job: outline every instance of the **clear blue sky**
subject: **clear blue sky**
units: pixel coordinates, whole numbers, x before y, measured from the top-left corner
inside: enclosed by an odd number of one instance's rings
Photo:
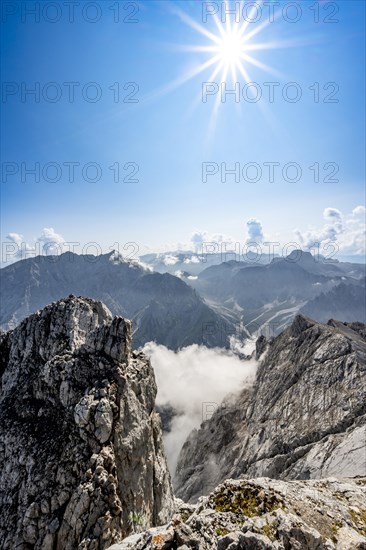
[[[109,0],[99,3],[102,14],[98,22],[83,21],[80,10],[87,2],[75,8],[75,21],[71,24],[63,4],[60,21],[51,24],[52,10],[36,24],[34,16],[22,14],[20,2],[16,14],[2,15],[2,81],[30,87],[55,82],[63,89],[60,101],[52,103],[41,98],[38,104],[31,95],[22,103],[20,91],[2,98],[2,161],[27,164],[57,162],[99,163],[103,171],[101,180],[94,183],[82,181],[80,166],[75,169],[75,182],[69,182],[66,166],[59,182],[35,181],[31,175],[22,183],[19,174],[2,181],[2,236],[14,231],[30,242],[46,227],[52,227],[68,241],[97,241],[105,248],[117,241],[121,243],[133,241],[155,247],[170,243],[188,241],[193,230],[227,234],[245,240],[245,222],[252,217],[261,221],[266,235],[284,242],[293,239],[293,229],[305,230],[323,227],[323,210],[330,207],[339,210],[346,219],[355,207],[364,203],[364,95],[364,45],[365,2],[350,0],[338,2],[337,24],[323,21],[333,11],[326,1],[319,4],[320,22],[314,23],[313,0],[300,2],[303,12],[299,22],[290,23],[281,16],[262,30],[250,43],[293,43],[292,47],[263,49],[249,52],[254,58],[282,74],[278,77],[244,61],[251,78],[265,91],[264,82],[279,82],[274,103],[270,104],[266,97],[257,104],[228,101],[220,106],[215,127],[210,126],[214,103],[213,96],[205,103],[198,100],[203,82],[208,79],[215,65],[180,86],[169,88],[169,84],[209,59],[211,54],[204,51],[186,51],[180,46],[213,44],[208,38],[186,24],[175,8],[179,8],[205,29],[219,34],[212,16],[202,22],[202,1],[138,1],[139,13],[128,15],[134,9],[119,1],[121,22],[114,22]],[[297,162],[303,169],[303,177],[297,184],[283,181],[268,182],[265,176],[258,183],[236,182],[231,177],[223,184],[218,175],[202,182],[202,162],[234,163]],[[316,163],[337,162],[340,168],[338,183],[316,182],[307,167]],[[315,103],[309,85],[334,82],[339,86],[338,103]],[[139,164],[138,183],[113,182],[113,173],[108,167],[117,162],[122,166],[130,161]],[[121,96],[133,90],[122,90],[126,82],[138,83],[137,103],[115,103],[110,86],[119,81]],[[281,91],[287,82],[297,82],[304,94],[297,104],[282,100]],[[102,99],[94,103],[82,99],[81,88],[88,82],[96,82],[102,91]],[[80,82],[75,91],[75,102],[70,104],[65,82]],[[262,20],[248,25],[247,33],[266,20],[268,12],[263,8]],[[136,23],[122,22],[123,17],[138,19]],[[243,86],[245,81],[240,74],[236,80]],[[95,14],[91,8],[87,14],[91,19]],[[56,90],[48,87],[49,97]],[[280,10],[287,2],[279,2]]]

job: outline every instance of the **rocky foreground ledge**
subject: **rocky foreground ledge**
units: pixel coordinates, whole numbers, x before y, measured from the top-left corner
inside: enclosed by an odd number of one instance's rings
[[[202,497],[196,506],[180,503],[180,508],[169,524],[127,538],[120,544],[113,545],[109,550],[245,550],[366,550],[366,478],[359,478],[338,480],[334,478],[304,481],[284,481],[261,478],[254,480],[227,480],[216,488],[208,497]]]
[[[143,529],[167,522],[173,514],[173,499],[169,473],[163,449],[159,417],[154,411],[156,388],[153,370],[146,356],[131,352],[131,323],[119,317],[114,317],[102,303],[72,296],[67,299],[54,303],[24,320],[16,329],[0,336],[0,550],[73,550],[77,549],[102,550],[133,532],[136,523]]]

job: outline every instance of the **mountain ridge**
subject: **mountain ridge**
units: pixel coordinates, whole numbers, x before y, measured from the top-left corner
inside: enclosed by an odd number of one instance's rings
[[[51,303],[71,294],[85,296],[103,301],[113,313],[131,319],[134,323],[134,339],[136,347],[142,346],[148,341],[155,341],[168,347],[175,349],[195,343],[209,346],[224,345],[220,334],[205,330],[206,325],[219,325],[227,321],[209,307],[197,292],[180,279],[169,274],[152,273],[137,263],[124,260],[113,252],[100,256],[84,256],[68,252],[63,255],[54,257],[42,256],[19,261],[0,270],[1,282],[1,309],[0,326],[4,329],[12,328],[24,318]],[[153,319],[154,330],[150,328]]]
[[[254,385],[241,391],[236,398],[229,399],[214,412],[213,416],[202,424],[199,430],[192,432],[181,451],[174,481],[177,495],[181,498],[191,501],[199,496],[207,483],[216,485],[227,478],[268,476],[283,479],[305,479],[337,475],[341,476],[366,474],[366,365],[366,351],[365,324],[331,321],[325,326],[298,314],[291,326],[265,345],[261,341],[261,358]]]

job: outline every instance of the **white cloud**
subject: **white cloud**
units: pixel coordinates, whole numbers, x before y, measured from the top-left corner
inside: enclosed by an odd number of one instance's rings
[[[339,240],[340,250],[344,253],[352,255],[366,255],[366,239],[365,220],[360,209],[364,207],[357,207],[350,216],[347,217],[345,223],[345,230]]]
[[[329,207],[324,210],[323,215],[324,219],[329,221],[330,223],[343,225],[342,224],[342,214],[338,209]]]
[[[255,243],[259,244],[263,242],[264,240],[264,236],[263,232],[262,223],[258,220],[251,218],[246,222],[247,228],[248,237],[246,242],[249,243]]]
[[[209,349],[203,346],[193,345],[176,352],[169,350],[165,346],[149,343],[144,346],[143,350],[150,358],[155,372],[158,388],[157,405],[169,404],[178,412],[178,416],[173,419],[171,432],[165,436],[165,446],[171,471],[174,472],[179,452],[188,435],[194,428],[198,428],[208,412],[217,407],[228,394],[240,391],[246,380],[253,379],[257,364],[256,360],[242,361],[232,353],[221,349]]]
[[[231,237],[221,233],[210,233],[206,231],[198,231],[193,233],[191,237],[191,242],[193,245],[195,253],[202,253],[204,250],[203,243],[213,243],[217,245],[218,253],[220,250],[220,245],[224,243],[231,245],[235,243],[235,240]]]
[[[3,247],[2,245],[1,263],[13,262],[21,259],[27,256],[27,253],[31,252],[31,247],[24,241],[24,237],[22,234],[11,232],[6,237],[8,243],[5,242]]]
[[[206,242],[210,241],[208,233],[206,231],[202,231],[200,232],[196,232],[192,234],[191,238],[191,242],[193,245],[196,253],[202,251],[202,246],[204,242]]]
[[[17,245],[20,246],[24,239],[23,235],[16,233],[10,233],[5,237],[11,242],[12,242]]]
[[[339,210],[335,208],[326,208],[323,213],[324,224],[322,228],[302,232],[299,230],[294,231],[302,249],[309,250],[319,247],[321,252],[326,249],[328,244],[332,243],[338,247],[340,253],[354,255],[361,255],[365,254],[365,225],[362,216],[366,210],[363,206],[358,206],[352,210],[351,214],[345,215]]]
[[[234,352],[238,354],[238,353],[249,356],[254,352],[256,347],[257,335],[252,336],[247,338],[247,340],[243,343],[242,339],[232,336],[230,338],[230,347]]]
[[[363,215],[363,217],[366,213],[366,209],[365,206],[360,205],[353,209],[352,214],[355,216]]]
[[[41,233],[41,235],[35,240],[41,244],[44,255],[53,255],[62,253],[65,245],[65,241],[63,237],[59,234],[55,232],[53,228],[44,228]]]
[[[163,261],[164,265],[168,266],[170,265],[174,265],[179,262],[179,258],[176,256],[170,255],[166,255],[163,257]]]
[[[154,268],[139,259],[135,258],[126,260],[130,265],[130,267],[136,267],[140,268],[149,273],[153,273],[154,272]]]
[[[6,262],[19,260],[40,255],[56,255],[64,252],[66,243],[63,237],[52,228],[43,228],[40,235],[32,241],[33,243],[26,242],[23,235],[15,232],[10,232],[6,237],[7,241],[13,245],[13,246],[3,252],[2,261]]]
[[[197,256],[192,256],[189,258],[185,258],[184,263],[187,264],[196,264],[200,263],[200,258]]]
[[[191,234],[191,242],[196,243],[200,243],[204,241],[207,237],[208,235],[207,231],[197,231]]]
[[[296,230],[295,233],[303,249],[307,250],[311,250],[318,247],[323,248],[328,244],[337,241],[337,237],[343,232],[343,221],[341,212],[337,209],[333,208],[326,208],[323,213],[323,220],[326,222],[321,229],[314,229],[303,232]]]

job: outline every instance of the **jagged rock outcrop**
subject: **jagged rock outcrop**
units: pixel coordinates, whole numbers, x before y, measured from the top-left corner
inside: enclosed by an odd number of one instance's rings
[[[201,495],[206,494],[225,479],[243,477],[254,478],[263,476],[281,479],[312,479],[333,476],[351,477],[366,474],[366,326],[360,323],[342,323],[330,320],[325,326],[299,314],[290,327],[266,345],[262,338],[256,352],[261,359],[254,386],[243,390],[237,398],[228,400],[197,430],[191,433],[180,454],[175,480],[176,495],[184,500],[193,502]]]
[[[145,356],[131,352],[131,323],[119,317],[114,318],[104,304],[85,298],[71,297],[51,305],[27,318],[15,330],[1,335],[0,393],[0,547],[4,550],[74,550],[78,549],[101,550],[132,532],[169,521],[174,507],[169,474],[162,444],[159,418],[154,409],[156,386],[152,368]]]
[[[316,481],[296,481],[288,482],[263,478],[252,480],[227,480],[216,488],[208,497],[202,497],[197,506],[190,509],[184,504],[167,525],[127,538],[120,544],[113,545],[109,550],[289,550],[366,550],[366,478],[350,479],[338,479],[333,478]]]

